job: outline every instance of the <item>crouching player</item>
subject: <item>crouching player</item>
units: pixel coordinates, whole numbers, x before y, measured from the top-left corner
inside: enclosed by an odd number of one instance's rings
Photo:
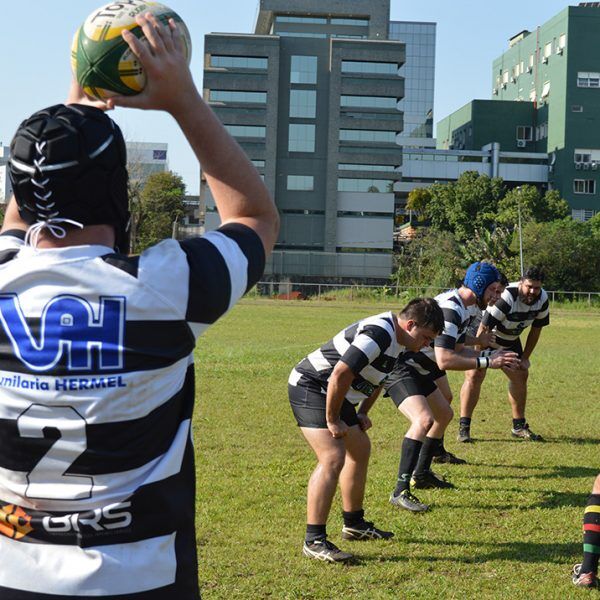
[[[454,415],[448,399],[449,387],[444,369],[458,370],[511,368],[519,365],[519,359],[514,352],[496,351],[483,353],[465,346],[467,327],[479,308],[484,308],[491,299],[497,297],[500,275],[495,266],[485,262],[477,262],[470,266],[460,287],[438,295],[436,299],[442,309],[444,317],[443,331],[436,337],[432,345],[421,352],[403,354],[385,383],[385,390],[403,415],[412,423],[403,440],[397,483],[389,501],[394,505],[413,512],[421,512],[430,508],[410,493],[410,484],[417,488],[449,488],[454,486],[431,470],[432,459],[443,450],[443,434]]]
[[[288,389],[290,404],[297,422],[306,440],[316,455],[318,463],[309,480],[307,498],[307,525],[303,553],[308,557],[330,562],[344,562],[352,558],[352,554],[342,551],[327,539],[326,524],[337,485],[339,479],[342,499],[344,524],[341,538],[348,540],[389,539],[394,533],[379,529],[371,522],[365,520],[363,503],[370,450],[370,441],[366,431],[372,426],[368,413],[380,391],[382,382],[391,371],[400,353],[406,350],[417,351],[432,341],[443,327],[443,313],[434,299],[417,299],[412,301],[398,314],[388,312],[366,318],[349,326],[297,364],[290,374]]]

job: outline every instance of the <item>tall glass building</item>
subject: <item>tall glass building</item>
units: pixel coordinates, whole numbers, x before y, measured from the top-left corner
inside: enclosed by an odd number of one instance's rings
[[[404,42],[406,50],[406,62],[400,69],[399,74],[405,80],[405,96],[399,103],[398,109],[404,114],[404,128],[400,138],[433,138],[433,113],[436,36],[436,23],[391,21],[389,31],[389,39]]]

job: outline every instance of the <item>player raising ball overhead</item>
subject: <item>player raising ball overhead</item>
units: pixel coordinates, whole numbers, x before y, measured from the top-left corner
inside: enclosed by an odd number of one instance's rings
[[[175,20],[163,25],[151,14],[136,18],[148,42],[146,46],[128,31],[122,34],[147,74],[147,83],[140,95],[112,98],[105,104],[88,100],[75,84],[66,103],[40,110],[20,125],[11,144],[10,172],[15,196],[8,208],[0,239],[0,370],[31,386],[4,387],[0,403],[0,521],[4,528],[0,537],[0,599],[10,600],[106,598],[124,600],[199,599],[195,533],[194,453],[190,426],[195,400],[193,354],[196,338],[221,316],[259,279],[278,232],[278,214],[257,171],[201,98],[193,82]],[[220,214],[223,226],[203,237],[184,241],[166,240],[131,258],[114,248],[127,249],[128,208],[125,145],[119,128],[101,109],[115,106],[161,110],[173,115],[202,165]]]

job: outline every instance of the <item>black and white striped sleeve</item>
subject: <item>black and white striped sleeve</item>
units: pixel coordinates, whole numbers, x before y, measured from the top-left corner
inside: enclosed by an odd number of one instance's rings
[[[549,300],[544,290],[543,293],[545,297],[541,308],[535,319],[532,323],[532,327],[539,328],[543,327],[548,326],[550,322],[549,315]]]
[[[513,295],[506,289],[502,294],[500,299],[493,305],[487,307],[482,319],[483,326],[488,327],[490,330],[494,328],[499,324],[505,321],[510,313],[514,303]]]
[[[367,325],[354,339],[352,343],[340,358],[352,371],[356,375],[383,353],[391,345],[392,341],[391,335],[385,328],[375,325]]]
[[[462,323],[461,315],[456,311],[451,308],[443,307],[442,309],[444,317],[444,328],[441,334],[435,338],[434,346],[454,350],[458,342],[459,344],[459,333]]]
[[[212,324],[224,314],[248,291],[256,284],[264,271],[265,255],[261,240],[254,230],[242,224],[230,223],[200,238],[195,238],[181,242],[181,247],[186,256],[189,267],[189,294],[186,313],[186,321]]]

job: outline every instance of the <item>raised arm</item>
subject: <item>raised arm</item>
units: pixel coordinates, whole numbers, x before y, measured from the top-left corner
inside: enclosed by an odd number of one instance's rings
[[[271,252],[279,232],[279,219],[277,211],[268,191],[255,168],[235,140],[230,136],[214,113],[201,97],[195,85],[184,55],[181,33],[172,19],[167,27],[162,25],[150,14],[137,16],[137,20],[149,42],[149,46],[144,45],[130,31],[123,31],[123,37],[144,67],[147,77],[147,85],[143,92],[134,96],[118,96],[108,100],[109,107],[117,106],[166,111],[174,117],[187,139],[201,164],[223,224],[234,222],[241,223],[253,229],[261,239],[267,255]]]

